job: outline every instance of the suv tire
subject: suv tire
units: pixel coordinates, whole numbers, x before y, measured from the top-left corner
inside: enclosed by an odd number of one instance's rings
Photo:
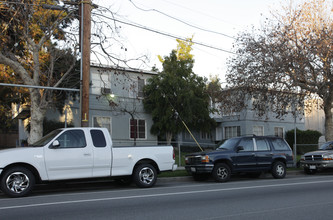
[[[277,161],[273,163],[272,170],[271,170],[273,177],[277,179],[281,179],[285,177],[286,175],[286,167],[284,163],[280,161]]]
[[[212,174],[213,177],[216,182],[226,182],[230,179],[231,173],[230,167],[227,164],[223,163],[219,163],[214,166],[214,168]]]

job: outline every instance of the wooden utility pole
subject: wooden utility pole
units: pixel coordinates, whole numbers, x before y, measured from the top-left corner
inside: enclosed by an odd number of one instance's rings
[[[80,38],[81,56],[81,80],[80,84],[81,94],[81,127],[89,127],[89,95],[90,73],[90,51],[91,29],[91,0],[85,0],[81,2],[81,6],[80,33],[81,34]]]

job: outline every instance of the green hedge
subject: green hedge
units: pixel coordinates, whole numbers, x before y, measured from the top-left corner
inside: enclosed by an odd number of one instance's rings
[[[306,152],[318,149],[318,141],[320,136],[322,136],[322,134],[318,131],[312,130],[308,130],[304,131],[302,130],[296,129],[296,133],[297,149],[297,153],[299,154],[303,154],[305,150]],[[286,134],[285,138],[289,145],[293,148],[294,142],[294,130],[289,130],[291,131],[287,131]],[[312,146],[306,146],[306,151],[304,148],[298,147],[300,145],[314,145]]]

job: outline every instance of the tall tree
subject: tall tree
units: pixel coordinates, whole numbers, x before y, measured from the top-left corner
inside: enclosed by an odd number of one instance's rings
[[[237,56],[231,59],[229,64],[230,70],[227,76],[227,80],[232,86],[244,89],[244,94],[256,94],[261,93],[260,101],[268,106],[264,110],[270,109],[281,115],[288,113],[288,107],[299,111],[299,106],[304,106],[304,100],[309,100],[315,97],[320,97],[323,103],[323,107],[325,114],[325,135],[327,140],[333,140],[333,119],[332,115],[333,93],[333,88],[332,84],[333,76],[333,52],[332,48],[333,42],[333,32],[332,7],[327,0],[311,0],[295,6],[291,4],[283,7],[282,13],[274,12],[274,20],[268,22],[259,30],[241,33],[235,44]],[[269,101],[267,97],[273,97]]]
[[[73,20],[66,11],[48,10],[43,8],[46,4],[55,5],[58,1],[48,0],[39,0],[35,1],[29,0],[24,1],[14,0],[10,1],[3,1],[0,6],[0,43],[2,46],[0,49],[0,64],[10,67],[13,71],[16,78],[20,80],[23,84],[31,86],[49,86],[58,87],[71,72],[76,62],[75,50],[69,49],[65,52],[72,56],[71,63],[67,69],[61,72],[54,72],[55,63],[59,57],[64,55],[64,52],[59,53],[58,45],[62,41],[64,45],[67,39],[65,30]],[[42,136],[43,126],[43,120],[48,106],[53,100],[53,92],[46,89],[41,89],[29,88],[31,107],[30,133],[29,142],[35,142]]]
[[[205,79],[194,74],[192,70],[194,61],[189,53],[192,50],[182,50],[185,48],[180,46],[177,50],[172,50],[169,56],[165,56],[163,60],[163,70],[155,76],[150,79],[144,89],[145,94],[144,105],[145,108],[152,116],[154,124],[151,129],[151,132],[156,135],[165,136],[168,144],[171,142],[173,135],[177,134],[183,130],[185,130],[182,120],[190,127],[199,130],[208,132],[214,124],[214,120],[210,118],[209,113],[210,113],[209,104],[210,99],[206,89],[206,79]],[[191,39],[188,39],[188,42],[177,41],[184,46],[192,45]]]

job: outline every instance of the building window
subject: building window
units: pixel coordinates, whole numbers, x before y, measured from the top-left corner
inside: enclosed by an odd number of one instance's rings
[[[184,131],[184,138],[185,140],[189,140],[193,138],[192,137],[191,135],[188,131]]]
[[[280,138],[284,138],[284,128],[282,127],[274,127],[274,132],[275,136],[282,137]]]
[[[262,126],[253,126],[253,134],[257,136],[263,136],[264,134],[264,127]]]
[[[145,139],[146,137],[146,121],[141,119],[130,119],[130,138],[133,139]]]
[[[230,139],[228,138],[236,137],[241,135],[240,130],[240,126],[229,126],[231,127],[227,127],[223,128],[225,129],[225,139]]]
[[[136,78],[138,79],[133,79],[133,81],[129,89],[130,90],[129,93],[129,97],[132,98],[142,98],[144,97],[143,88],[145,84],[145,80],[144,79]]]
[[[138,79],[138,96],[139,98],[143,98],[144,96],[143,89],[145,85],[145,80],[143,79]]]
[[[107,128],[111,135],[111,117],[104,117],[98,116],[94,116],[93,119],[93,127],[96,127]]]
[[[210,140],[211,138],[211,134],[207,132],[201,132],[201,139],[204,140]]]

